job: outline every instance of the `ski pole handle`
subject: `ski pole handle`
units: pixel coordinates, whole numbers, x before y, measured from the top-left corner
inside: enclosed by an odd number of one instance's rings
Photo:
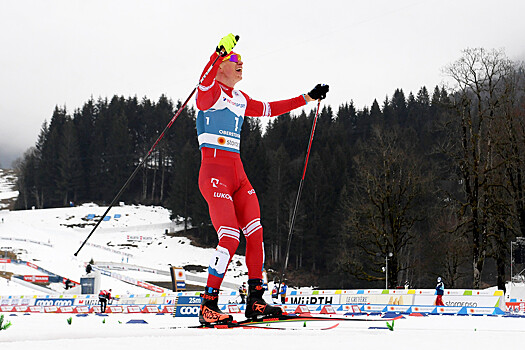
[[[224,47],[224,46],[221,45],[218,49],[218,52],[219,56],[223,57],[227,55],[227,53]],[[238,36],[237,34],[235,37],[236,42],[238,42],[240,38],[239,34]]]

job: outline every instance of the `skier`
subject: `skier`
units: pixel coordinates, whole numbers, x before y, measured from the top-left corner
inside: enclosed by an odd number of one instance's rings
[[[280,292],[281,298],[281,303],[283,304],[285,303],[287,288],[287,286],[285,282],[283,282],[281,288]]]
[[[272,298],[272,300],[275,304],[278,300],[278,295],[277,284],[274,284],[274,286],[272,290],[271,296]]]
[[[442,299],[442,297],[444,293],[444,284],[441,277],[439,277],[437,278],[436,295],[437,295],[435,303],[436,306],[444,306]]]
[[[239,287],[239,294],[241,298],[241,304],[245,304],[246,302],[246,292],[247,294],[246,282],[242,282],[244,283]]]
[[[219,239],[218,245],[210,261],[207,282],[199,313],[199,320],[202,324],[225,323],[232,320],[232,316],[223,313],[218,306],[218,294],[229,263],[238,246],[241,229],[246,239],[246,262],[248,270],[248,291],[245,317],[250,318],[282,315],[281,308],[268,305],[263,298],[264,291],[262,277],[264,257],[263,237],[258,199],[244,171],[240,156],[240,137],[242,124],[245,116],[277,116],[307,104],[308,102],[325,98],[329,86],[319,84],[307,94],[300,95],[291,99],[274,102],[262,102],[252,99],[244,92],[233,88],[242,79],[243,63],[240,55],[232,51],[237,42],[233,34],[229,34],[222,38],[204,70],[201,79],[219,55],[219,63],[213,66],[198,88],[196,99],[196,104],[199,111],[196,122],[198,138],[201,152],[201,165],[199,175],[199,188],[208,205],[211,219]]]
[[[111,289],[108,290],[110,291],[102,290],[100,291],[99,296],[99,300],[101,309],[101,313],[105,313],[108,301],[112,299],[111,294]]]

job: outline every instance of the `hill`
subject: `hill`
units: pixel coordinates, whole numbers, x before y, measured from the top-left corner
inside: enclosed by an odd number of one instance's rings
[[[0,211],[0,250],[15,252],[17,258],[34,264],[53,273],[78,282],[80,278],[85,272],[85,265],[91,260],[96,264],[103,263],[122,264],[154,270],[168,272],[170,265],[185,267],[194,284],[204,285],[208,262],[214,249],[197,247],[191,244],[191,240],[175,233],[183,228],[182,224],[170,220],[170,210],[156,206],[128,205],[122,204],[113,208],[94,234],[76,257],[74,255],[106,208],[92,203],[74,207],[34,210]],[[233,259],[223,286],[233,288],[247,278],[243,256],[236,255]],[[102,288],[112,288],[117,293],[136,292],[148,292],[146,290],[103,275]],[[123,276],[144,281],[163,282],[168,286],[171,277],[143,271],[119,271]],[[11,201],[17,194],[13,189],[13,173],[2,171],[0,197]],[[30,274],[32,270],[25,267],[23,272],[14,264],[3,264],[2,271],[24,274]],[[58,291],[63,291],[63,285],[48,286]],[[0,294],[6,294],[2,291],[7,287],[4,280],[0,287]],[[9,283],[12,289],[14,283]]]

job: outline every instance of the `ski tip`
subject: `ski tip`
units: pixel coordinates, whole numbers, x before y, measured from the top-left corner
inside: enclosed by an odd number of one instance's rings
[[[341,323],[337,323],[329,327],[325,328],[324,329],[324,330],[328,330],[333,329],[339,326],[340,324]]]

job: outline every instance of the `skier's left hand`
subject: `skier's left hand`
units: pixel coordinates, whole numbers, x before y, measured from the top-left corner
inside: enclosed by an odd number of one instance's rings
[[[307,101],[309,102],[315,100],[321,100],[327,97],[326,96],[326,95],[329,90],[329,85],[325,84],[317,84],[306,96]]]
[[[235,36],[231,33],[222,38],[219,43],[216,49],[217,53],[221,54],[222,51],[222,56],[225,56],[231,52],[237,43],[237,42],[239,38],[238,36]]]

